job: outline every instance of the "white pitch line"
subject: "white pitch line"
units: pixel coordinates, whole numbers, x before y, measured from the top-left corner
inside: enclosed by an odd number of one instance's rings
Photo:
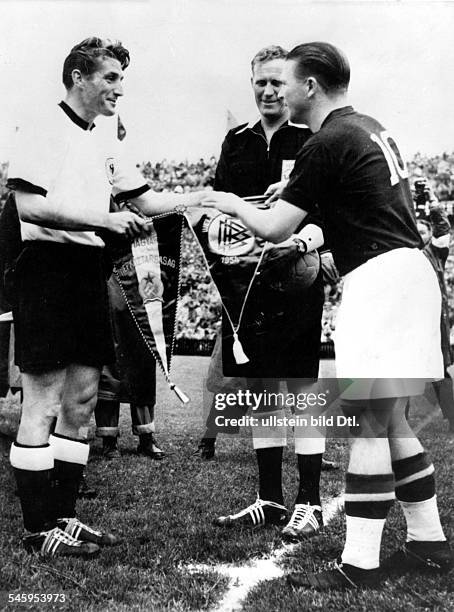
[[[192,573],[199,572],[214,571],[228,577],[230,581],[229,588],[222,599],[212,612],[236,612],[240,610],[242,603],[251,589],[261,582],[267,580],[282,577],[284,572],[277,562],[287,553],[292,551],[301,544],[285,544],[276,550],[268,557],[250,560],[248,565],[237,565],[229,564],[209,565],[205,564],[191,565],[185,567]],[[323,513],[325,527],[335,517],[342,507],[343,494],[333,498],[323,505]]]
[[[213,608],[211,612],[239,612],[242,608],[242,604],[251,590],[258,584],[264,581],[282,577],[285,571],[277,564],[285,554],[293,552],[296,547],[301,546],[301,542],[297,544],[285,544],[276,550],[268,557],[252,560],[246,565],[221,564],[217,565],[199,564],[185,566],[190,573],[203,572],[216,572],[229,578],[231,583],[224,596],[217,606]],[[326,527],[343,508],[343,493],[323,504],[323,512],[324,524]],[[431,422],[438,413],[437,409],[428,413],[426,418],[422,420],[414,431],[417,435],[423,428]]]

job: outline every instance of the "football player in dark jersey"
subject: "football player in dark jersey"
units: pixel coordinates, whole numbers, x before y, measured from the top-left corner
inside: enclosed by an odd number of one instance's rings
[[[407,522],[407,542],[384,564],[393,573],[428,569],[448,570],[454,560],[441,526],[436,502],[433,466],[405,419],[405,406],[409,396],[420,393],[425,379],[443,377],[443,364],[440,346],[440,292],[434,271],[420,249],[421,242],[416,225],[407,171],[395,142],[387,130],[373,118],[358,113],[346,102],[351,69],[344,54],[331,44],[317,42],[296,46],[288,56],[283,76],[285,97],[292,122],[307,124],[315,134],[301,149],[286,187],[274,194],[278,202],[271,210],[255,210],[232,194],[214,193],[205,195],[205,203],[237,217],[259,236],[275,242],[285,239],[316,206],[320,208],[336,266],[344,279],[343,296],[336,327],[336,367],[338,377],[351,379],[352,383],[343,394],[343,411],[355,417],[358,424],[353,440],[346,482],[345,506],[347,518],[346,542],[341,558],[328,569],[318,573],[289,575],[291,585],[326,589],[376,585],[381,579],[379,556],[382,533],[387,514],[395,498],[400,502]]]
[[[239,335],[249,361],[240,365],[235,362],[232,349],[233,339],[229,318],[224,314],[222,324],[222,350],[214,350],[207,386],[210,390],[235,392],[244,387],[257,393],[264,392],[279,393],[280,378],[286,381],[289,394],[296,396],[304,391],[318,375],[323,297],[322,274],[317,269],[307,287],[298,281],[296,291],[281,280],[292,273],[296,246],[291,241],[287,253],[281,244],[280,281],[270,281],[273,265],[270,257],[265,257],[246,301],[241,305],[245,292],[242,283],[249,281],[260,261],[263,243],[244,257],[224,257],[212,267],[213,278],[217,281],[221,295],[228,304],[234,318],[244,307]],[[214,183],[215,190],[230,191],[242,197],[263,194],[270,184],[288,177],[298,152],[312,134],[307,127],[289,124],[287,107],[281,94],[281,77],[287,52],[281,47],[273,45],[261,49],[252,59],[251,83],[260,117],[256,122],[241,125],[229,131],[224,141]],[[287,443],[285,426],[253,426],[252,432],[258,467],[259,487],[257,501],[237,513],[219,517],[215,523],[220,526],[246,524],[252,526],[274,524],[283,525],[283,537],[290,539],[306,538],[318,534],[323,524],[319,486],[325,442],[324,436],[315,429],[297,427],[295,431],[295,452],[297,456],[299,483],[294,510],[289,520],[284,503],[282,487],[282,470],[283,450]],[[215,424],[219,414],[214,397],[201,448],[202,452],[213,456],[215,439],[218,429]],[[266,407],[262,401],[256,415],[265,420],[272,415],[280,419],[284,414],[281,406]],[[318,226],[312,224],[304,226],[308,233],[306,239],[323,243],[322,232]],[[231,416],[239,418],[245,411],[234,405]],[[301,345],[305,347],[304,357],[300,352]]]

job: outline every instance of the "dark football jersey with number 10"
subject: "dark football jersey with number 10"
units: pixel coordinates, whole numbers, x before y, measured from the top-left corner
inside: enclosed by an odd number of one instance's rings
[[[298,155],[287,186],[281,195],[282,199],[310,213],[318,206],[324,222],[324,227],[338,271],[344,275],[377,255],[402,247],[418,248],[422,246],[416,222],[406,166],[393,139],[381,124],[372,118],[358,113],[351,107],[344,107],[331,112],[323,123],[321,128],[303,147]]]

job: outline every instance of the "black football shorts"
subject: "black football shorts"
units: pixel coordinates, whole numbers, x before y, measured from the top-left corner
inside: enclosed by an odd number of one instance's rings
[[[13,310],[15,329],[15,360],[22,372],[37,373],[59,369],[72,364],[78,364],[99,367],[114,360],[113,345],[102,249],[85,245],[39,241],[27,241],[17,261],[14,275],[15,295]]]

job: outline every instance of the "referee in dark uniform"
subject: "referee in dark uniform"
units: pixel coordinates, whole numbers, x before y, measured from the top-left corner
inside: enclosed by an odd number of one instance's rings
[[[234,339],[228,316],[223,312],[222,331],[222,360],[219,341],[213,355],[207,387],[211,390],[237,391],[244,378],[248,389],[257,392],[279,392],[279,379],[287,380],[288,391],[296,395],[304,390],[302,379],[316,379],[318,375],[321,331],[321,318],[324,297],[322,275],[319,269],[312,285],[291,291],[279,282],[270,282],[267,271],[274,265],[265,258],[253,283],[245,305],[239,335],[243,348],[249,359],[248,363],[236,364],[232,350]],[[256,196],[265,193],[270,184],[288,179],[298,152],[312,134],[308,127],[289,123],[287,107],[280,92],[282,85],[281,78],[287,52],[281,46],[270,46],[262,49],[253,57],[251,83],[260,120],[232,128],[225,138],[215,176],[214,189],[234,193],[241,197]],[[281,473],[283,449],[286,444],[286,427],[280,427],[272,434],[264,428],[253,428],[253,443],[258,463],[259,493],[255,503],[236,514],[219,517],[216,523],[221,526],[244,523],[251,525],[275,523],[283,525],[288,522],[283,532],[284,537],[300,538],[314,535],[323,526],[319,486],[325,437],[308,431],[295,433],[295,451],[298,463],[299,484],[294,511],[289,523],[283,498]],[[230,310],[239,313],[244,292],[241,283],[248,282],[259,255],[248,268],[241,256],[212,269],[213,276],[218,282],[224,302]],[[215,424],[218,413],[213,402],[207,423],[207,430],[201,442],[202,453],[209,456],[214,454],[214,442],[218,429]],[[294,259],[293,254],[280,264],[283,275],[290,272]],[[230,294],[222,288],[236,285],[239,290]],[[321,234],[320,228],[306,223],[306,228],[312,227]],[[241,409],[232,407],[238,417]],[[282,413],[273,406],[277,417]]]
[[[344,411],[358,420],[361,433],[353,440],[346,482],[345,504],[347,523],[346,543],[341,557],[331,568],[315,574],[293,574],[288,578],[292,585],[319,589],[346,588],[378,584],[382,576],[379,566],[380,543],[387,514],[395,498],[400,502],[407,522],[407,542],[383,566],[390,572],[447,570],[453,564],[453,557],[441,526],[437,508],[432,464],[404,418],[408,396],[422,393],[425,378],[443,378],[443,364],[440,346],[440,292],[434,271],[421,250],[406,167],[390,134],[379,122],[354,110],[346,101],[351,69],[344,54],[330,43],[301,44],[289,53],[284,71],[284,93],[292,121],[307,123],[314,134],[299,153],[294,169],[274,208],[268,211],[258,211],[231,194],[206,194],[206,203],[238,218],[258,235],[276,242],[286,238],[310,212],[319,207],[337,268],[344,277],[343,296],[336,327],[336,375],[353,381],[343,394]]]

